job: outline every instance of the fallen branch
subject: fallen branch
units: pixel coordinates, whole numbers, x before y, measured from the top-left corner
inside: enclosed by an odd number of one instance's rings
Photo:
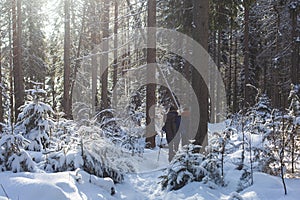
[[[10,199],[7,193],[2,184],[0,184],[3,191],[7,198]]]

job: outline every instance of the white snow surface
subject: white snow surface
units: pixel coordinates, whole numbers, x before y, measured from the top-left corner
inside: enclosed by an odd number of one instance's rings
[[[111,199],[142,200],[201,200],[213,200],[217,199],[226,200],[234,196],[239,196],[246,200],[292,200],[299,199],[300,195],[300,179],[286,179],[288,195],[284,195],[282,183],[280,178],[261,173],[254,173],[254,185],[246,189],[239,194],[235,193],[241,172],[236,170],[228,163],[225,172],[225,180],[228,186],[212,189],[203,183],[195,182],[190,183],[178,191],[161,191],[160,180],[159,176],[163,175],[163,170],[168,164],[167,158],[168,152],[168,148],[157,149],[152,150],[146,150],[143,156],[137,159],[135,163],[136,173],[126,173],[124,182],[119,184],[114,185],[116,193],[112,196],[109,189],[113,186],[110,180],[108,182],[109,188],[105,185],[105,180],[96,179],[85,172],[81,170],[71,171],[56,173],[32,173],[24,172],[20,173],[4,172],[0,172],[0,200],[7,200],[6,193],[10,200],[63,200],[67,199],[78,200]],[[214,125],[209,125],[210,132],[221,131],[224,127],[224,123]]]

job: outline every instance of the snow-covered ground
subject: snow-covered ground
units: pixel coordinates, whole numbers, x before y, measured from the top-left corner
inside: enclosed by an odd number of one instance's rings
[[[91,181],[91,176],[81,170],[77,175],[74,171],[55,173],[22,173],[0,172],[0,200],[8,199],[6,196],[13,200],[60,200],[69,199],[76,200],[87,199],[91,200],[96,199],[126,199],[130,200],[157,199],[166,199],[174,200],[180,199],[201,200],[228,199],[235,194],[239,195],[235,192],[241,172],[233,169],[228,165],[225,176],[226,186],[213,189],[202,183],[195,182],[191,183],[179,190],[175,191],[162,191],[160,185],[160,176],[163,175],[163,170],[168,164],[167,160],[168,148],[162,148],[159,154],[159,149],[150,150],[146,150],[142,157],[137,158],[135,163],[136,173],[129,173],[125,175],[125,179],[123,183],[115,185],[116,194],[111,195],[109,189],[103,185],[99,184],[93,179]],[[280,178],[261,173],[254,173],[254,185],[244,190],[240,195],[239,199],[252,200],[260,199],[263,200],[275,200],[279,199],[294,200],[299,199],[300,195],[300,179],[286,179],[288,194],[284,195],[281,179]],[[223,124],[208,127],[212,132],[222,130]],[[81,181],[77,181],[78,177],[82,177]]]

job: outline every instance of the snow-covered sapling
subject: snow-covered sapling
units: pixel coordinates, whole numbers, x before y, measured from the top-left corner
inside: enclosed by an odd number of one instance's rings
[[[39,100],[41,96],[47,93],[43,89],[39,89],[40,84],[37,84],[35,89],[26,90],[32,98],[32,100],[28,102],[20,108],[22,110],[18,116],[17,121],[15,127],[15,132],[18,134],[22,134],[26,139],[30,141],[30,144],[25,148],[33,151],[40,151],[44,150],[49,147],[50,141],[50,129],[53,123],[49,116],[53,111],[49,105],[44,103]]]
[[[36,166],[34,162],[32,160],[29,154],[23,149],[24,145],[29,142],[21,135],[20,135],[6,134],[6,133],[1,136],[0,141],[0,171],[11,171],[15,172],[32,171],[36,171]]]
[[[166,171],[166,174],[160,177],[162,179],[161,183],[163,189],[172,190],[176,190],[181,188],[190,182],[195,181],[199,181],[197,182],[203,181],[203,183],[208,184],[210,188],[214,188],[218,185],[223,185],[223,180],[221,176],[220,166],[218,159],[209,154],[206,158],[203,154],[198,153],[200,146],[191,144],[185,145],[182,149],[177,152]]]

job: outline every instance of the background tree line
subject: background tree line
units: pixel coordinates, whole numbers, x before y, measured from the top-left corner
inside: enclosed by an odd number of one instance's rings
[[[291,82],[295,85],[299,84],[300,68],[299,51],[300,47],[299,18],[300,3],[296,0],[267,1],[263,0],[228,1],[214,0],[199,1],[195,0],[187,1],[174,0],[170,1],[132,0],[121,1],[73,0],[41,1],[33,0],[1,0],[0,6],[1,12],[1,36],[0,40],[1,50],[1,62],[0,121],[5,122],[9,121],[13,123],[19,114],[18,108],[24,104],[26,97],[25,90],[33,88],[33,82],[40,82],[48,93],[42,98],[56,111],[63,111],[66,118],[72,119],[72,92],[84,58],[91,55],[93,77],[89,80],[89,85],[92,89],[92,114],[110,108],[112,96],[111,92],[127,71],[150,62],[163,62],[168,63],[185,77],[192,85],[202,106],[201,119],[198,137],[200,133],[207,132],[207,121],[215,122],[220,119],[219,111],[221,107],[226,107],[228,115],[236,113],[240,110],[254,105],[256,92],[251,85],[259,89],[269,97],[274,108],[283,109],[289,107],[288,98]],[[161,51],[130,51],[136,48],[128,44],[122,52],[118,51],[120,42],[131,38],[121,38],[115,37],[113,44],[106,44],[107,39],[121,32],[131,31],[138,27],[154,26],[163,27],[177,30],[193,38],[207,49],[222,74],[226,89],[226,102],[218,102],[216,107],[209,107],[208,96],[215,95],[217,100],[220,87],[213,72],[209,76],[210,84],[206,86],[200,76],[195,74],[195,70],[184,58],[174,55],[166,55]],[[171,99],[170,93],[164,96],[165,89],[148,85],[133,94],[127,94],[136,106],[132,108],[133,113],[141,110],[145,112],[146,123],[149,123],[149,114],[145,110],[158,102],[163,104]],[[104,44],[100,63],[106,66],[100,66],[98,60],[92,57],[92,51],[100,43]],[[137,80],[133,78],[127,81],[124,87],[128,92]],[[114,63],[108,63],[108,59],[111,55],[114,59]],[[212,92],[208,95],[208,86]],[[146,106],[140,102],[146,102]],[[48,7],[50,3],[53,8]]]

